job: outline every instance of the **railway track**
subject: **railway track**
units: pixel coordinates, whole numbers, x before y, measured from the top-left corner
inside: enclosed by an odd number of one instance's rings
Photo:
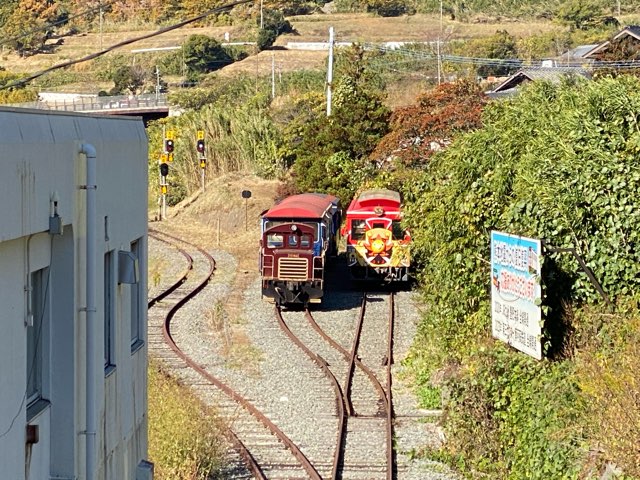
[[[185,381],[194,386],[202,393],[207,390],[207,398],[216,398],[215,403],[232,425],[228,433],[231,442],[242,457],[251,476],[258,479],[276,478],[291,479],[322,479],[315,468],[294,442],[274,423],[248,400],[226,383],[217,378],[185,352],[174,338],[173,329],[176,316],[184,306],[206,288],[215,270],[215,261],[208,252],[175,236],[150,229],[149,235],[152,239],[171,245],[182,258],[184,269],[177,279],[162,289],[162,291],[149,300],[149,325],[148,334],[150,354],[158,357]],[[282,446],[288,451],[286,455]]]
[[[338,423],[330,479],[368,479],[385,478],[389,480],[397,478],[396,456],[393,446],[393,410],[391,390],[393,351],[394,295],[388,294],[389,311],[385,319],[388,326],[386,349],[382,357],[386,358],[385,385],[384,387],[372,369],[359,359],[360,349],[367,350],[372,345],[360,345],[366,313],[367,297],[365,293],[362,300],[350,347],[346,348],[324,331],[307,308],[304,312],[306,328],[299,319],[299,312],[286,313],[290,321],[286,321],[280,308],[276,307],[275,312],[278,323],[291,341],[316,363],[333,386]],[[289,324],[296,324],[295,334]]]
[[[258,280],[239,297],[248,323],[244,326],[251,350],[251,365],[235,366],[221,352],[225,339],[216,336],[206,315],[215,303],[229,301],[236,260],[223,252],[216,252],[219,271],[212,277],[212,260],[207,253],[180,239],[152,230],[149,244],[159,252],[167,272],[151,294],[149,316],[149,352],[169,366],[178,379],[192,388],[205,403],[214,406],[229,425],[229,465],[220,477],[231,480],[258,478],[297,480],[310,479],[394,479],[419,480],[451,479],[449,475],[429,470],[429,464],[418,465],[406,454],[422,443],[433,427],[421,421],[426,415],[412,407],[406,388],[391,385],[394,347],[402,354],[408,347],[407,325],[412,321],[413,310],[404,306],[409,296],[400,293],[397,301],[403,306],[395,307],[389,293],[368,293],[364,302],[361,294],[335,283],[324,308],[312,311],[281,311],[284,322],[293,335],[301,339],[314,358],[294,347],[278,321],[274,320],[273,307],[261,300]],[[399,332],[389,332],[391,311],[397,315]],[[279,429],[285,440],[270,432],[269,422]],[[308,462],[307,466],[293,453],[296,449]],[[193,290],[199,292],[189,299],[185,299]],[[252,411],[252,407],[266,418],[262,419]]]

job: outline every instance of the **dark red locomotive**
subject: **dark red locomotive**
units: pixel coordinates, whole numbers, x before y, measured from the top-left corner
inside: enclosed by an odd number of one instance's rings
[[[327,257],[336,253],[336,239],[340,223],[340,213],[339,200],[331,195],[315,193],[306,193],[285,198],[263,214],[261,220],[260,267],[262,279],[262,296],[278,304],[296,304],[319,303],[323,295]]]

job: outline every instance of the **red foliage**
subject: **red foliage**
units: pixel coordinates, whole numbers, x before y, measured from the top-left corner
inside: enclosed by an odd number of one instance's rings
[[[370,157],[378,163],[400,162],[408,166],[416,166],[425,164],[433,153],[449,144],[456,134],[476,129],[481,126],[481,113],[488,99],[476,84],[469,81],[458,81],[460,82],[442,84],[431,91],[421,95],[416,105],[400,108],[393,112],[391,119],[391,132],[382,139]]]

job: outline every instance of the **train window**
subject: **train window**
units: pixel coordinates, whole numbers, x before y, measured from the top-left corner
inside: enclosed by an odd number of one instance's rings
[[[403,240],[404,238],[404,229],[402,228],[400,220],[393,220],[392,223],[392,236],[393,240]]]
[[[285,222],[280,221],[276,221],[267,220],[264,224],[264,231],[268,230],[275,226],[280,225]]]
[[[319,238],[319,224],[317,223],[304,223],[307,225],[313,228],[314,230],[314,238]]]
[[[268,248],[278,248],[282,247],[284,243],[284,239],[282,234],[269,234],[267,237],[267,244]]]
[[[352,240],[363,240],[365,237],[365,221],[358,219],[351,219],[351,236]]]
[[[298,243],[298,239],[297,235],[289,235],[288,238],[288,246],[291,247],[297,247],[299,242]]]
[[[301,247],[305,248],[309,248],[311,243],[310,239],[311,240],[309,235],[303,235],[301,238]]]
[[[385,228],[385,226],[384,222],[374,222],[373,224],[373,228]]]

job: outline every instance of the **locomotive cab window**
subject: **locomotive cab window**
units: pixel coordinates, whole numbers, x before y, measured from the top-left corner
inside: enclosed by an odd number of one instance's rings
[[[373,224],[373,228],[385,228],[385,226],[384,222],[374,222]]]
[[[405,235],[405,232],[401,225],[401,221],[399,220],[393,220],[392,223],[392,234],[393,240],[403,240]]]
[[[269,234],[267,237],[267,247],[270,248],[278,248],[282,247],[284,243],[284,239],[282,234]]]
[[[351,222],[351,238],[354,240],[363,240],[365,237],[365,221],[358,219],[352,219]]]
[[[311,239],[309,235],[302,235],[300,243],[302,248],[309,248],[311,244]]]
[[[295,235],[289,235],[288,238],[288,246],[291,247],[297,247],[299,243],[299,241],[298,236],[294,234]]]

